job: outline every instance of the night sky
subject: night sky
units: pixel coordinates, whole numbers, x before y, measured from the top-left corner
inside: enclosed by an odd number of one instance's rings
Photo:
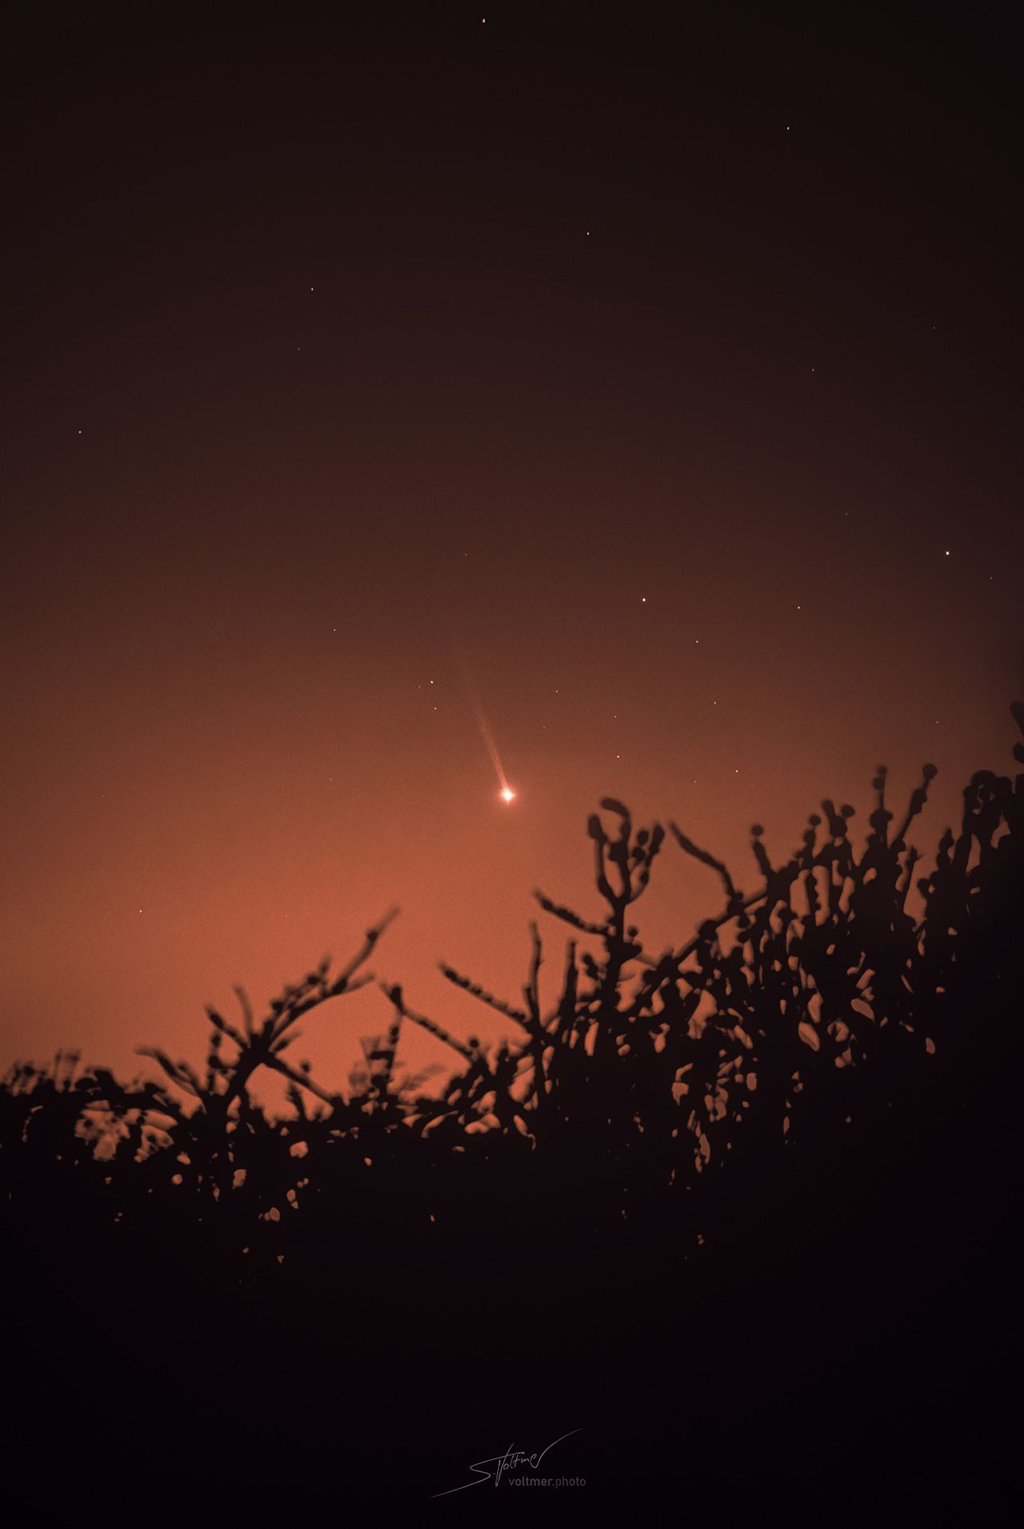
[[[823,795],[854,803],[865,825],[873,767],[885,761],[901,798],[927,759],[940,767],[928,821],[937,837],[974,767],[1010,768],[1009,701],[1022,693],[1019,56],[997,8],[678,8],[678,14],[519,6],[301,10],[166,14],[160,36],[139,32],[139,12],[30,21],[8,34],[4,78],[2,701],[3,1065],[70,1047],[130,1075],[143,1042],[199,1059],[206,1000],[230,1009],[236,981],[262,1002],[329,952],[342,959],[391,904],[402,908],[375,961],[414,1006],[460,1034],[499,1035],[498,1022],[439,976],[439,957],[514,1000],[525,975],[534,887],[596,915],[585,817],[609,793],[725,855],[748,891],[757,883],[747,829],[762,821],[772,850],[789,851]],[[713,876],[666,848],[638,914],[652,946],[683,937],[720,902]],[[340,1084],[390,1010],[371,990],[312,1020],[300,1049],[326,1084]],[[480,712],[516,798],[504,804]],[[556,982],[562,934],[555,924],[545,976]],[[428,1037],[408,1061],[448,1063]]]

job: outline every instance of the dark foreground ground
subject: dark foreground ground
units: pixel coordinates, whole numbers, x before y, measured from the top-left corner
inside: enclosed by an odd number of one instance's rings
[[[738,1524],[752,1514],[796,1522],[995,1523],[1007,1521],[1018,1496],[1019,1269],[1012,1237],[1015,1204],[1013,1076],[948,1080],[919,1111],[913,1128],[831,1143],[781,1179],[749,1163],[686,1217],[707,1215],[706,1241],[694,1251],[686,1222],[653,1210],[644,1230],[597,1235],[587,1230],[585,1181],[545,1219],[513,1195],[478,1235],[404,1245],[376,1227],[316,1250],[298,1274],[247,1292],[196,1268],[169,1246],[111,1252],[72,1224],[53,1225],[14,1261],[7,1309],[7,1500],[13,1521],[74,1524],[343,1522],[356,1515],[599,1520],[608,1512]],[[493,1458],[512,1448],[536,1454],[553,1445],[534,1474],[585,1479],[585,1486],[520,1485],[520,1468],[495,1484]]]

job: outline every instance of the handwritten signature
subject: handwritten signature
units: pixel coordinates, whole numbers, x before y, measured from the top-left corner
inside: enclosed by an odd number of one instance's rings
[[[528,1455],[511,1444],[504,1454],[486,1458],[470,1465],[469,1470],[476,1473],[475,1479],[430,1496],[438,1497],[451,1494],[493,1480],[496,1488],[503,1475],[511,1471],[529,1469],[535,1471],[546,1454],[557,1444],[581,1430],[576,1428],[560,1436],[538,1453]]]

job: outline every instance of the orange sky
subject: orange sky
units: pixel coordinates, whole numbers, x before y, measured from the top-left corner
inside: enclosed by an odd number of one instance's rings
[[[7,342],[1,673],[3,1060],[46,1060],[61,1045],[128,1074],[138,1044],[201,1057],[204,1001],[230,1006],[235,981],[261,1002],[328,952],[347,956],[367,923],[400,904],[375,965],[419,1008],[459,1033],[497,1034],[484,1011],[438,976],[439,957],[513,999],[524,977],[534,887],[595,913],[584,819],[608,792],[704,841],[754,885],[745,830],[760,820],[777,852],[789,851],[822,794],[853,802],[865,822],[873,766],[884,760],[902,797],[927,759],[941,768],[927,822],[938,833],[972,767],[1010,768],[1008,702],[1020,693],[1019,351],[1006,315],[1017,272],[1002,156],[1000,79],[966,61],[960,94],[901,56],[860,67],[828,51],[788,61],[768,36],[734,55],[713,29],[693,32],[680,73],[652,55],[622,60],[596,22],[583,57],[554,29],[541,49],[524,19],[482,43],[448,19],[411,40],[367,29],[283,53],[271,37],[199,39],[153,55],[97,47],[79,70],[73,34],[16,91],[7,239],[17,306]],[[684,938],[719,898],[713,880],[666,847],[641,911],[653,944]],[[327,1086],[341,1080],[389,1011],[373,992],[309,1021],[300,1047]],[[465,655],[517,801],[503,807],[452,636]],[[416,1066],[445,1056],[422,1037],[405,1055]]]

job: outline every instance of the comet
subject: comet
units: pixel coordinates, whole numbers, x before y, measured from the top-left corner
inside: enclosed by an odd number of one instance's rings
[[[510,785],[504,770],[501,759],[482,705],[477,700],[475,706],[479,729],[497,775],[500,799],[507,805],[512,803],[516,798],[516,793]]]
[[[510,785],[501,760],[494,737],[472,678],[467,659],[452,633],[452,644],[462,669],[465,686],[475,712],[479,730],[497,777],[499,799],[507,806],[517,799],[517,793]]]

